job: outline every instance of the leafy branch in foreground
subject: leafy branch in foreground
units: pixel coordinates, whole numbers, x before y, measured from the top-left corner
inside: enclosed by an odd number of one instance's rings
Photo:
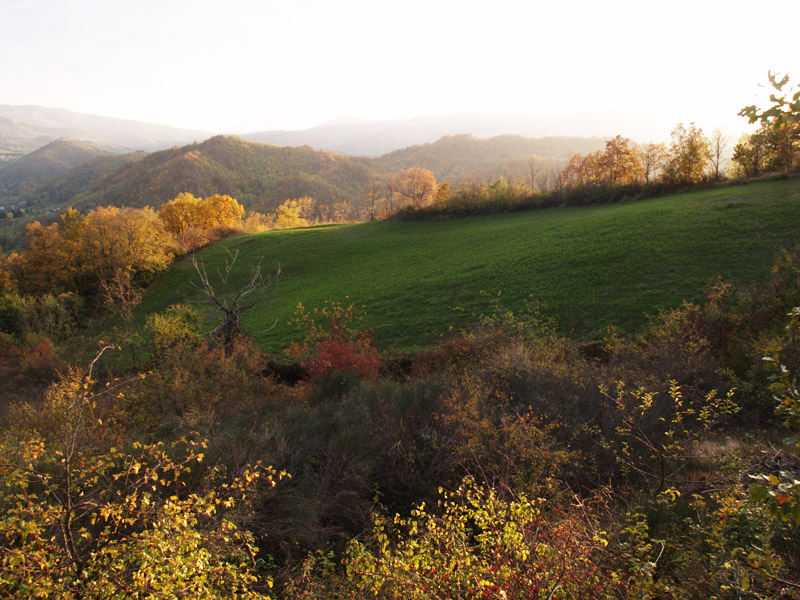
[[[794,92],[783,90],[789,82],[789,75],[783,75],[769,71],[768,76],[770,83],[775,91],[770,96],[771,107],[762,110],[754,105],[743,107],[738,114],[749,119],[750,124],[759,121],[763,123],[770,123],[775,127],[800,127],[800,86],[796,86]]]
[[[9,426],[0,438],[0,597],[51,598],[128,598],[197,597],[258,598],[255,555],[257,551],[251,534],[236,524],[245,516],[248,499],[259,479],[272,486],[279,476],[270,468],[245,469],[240,477],[223,482],[217,468],[200,469],[207,442],[184,437],[173,444],[120,443],[115,413],[116,399],[123,396],[116,385],[97,390],[92,378],[74,370],[51,388],[43,405],[24,404],[13,409]]]
[[[220,284],[216,289],[207,273],[204,263],[192,256],[192,264],[200,279],[199,284],[191,280],[192,287],[200,293],[203,302],[215,305],[218,311],[223,313],[222,321],[211,332],[212,336],[221,338],[226,346],[230,345],[237,335],[244,331],[242,313],[256,306],[279,279],[281,270],[279,265],[274,277],[265,277],[262,272],[260,262],[251,266],[249,277],[241,287],[235,288],[229,283],[230,277],[238,256],[238,250],[228,253],[223,271],[217,270]]]
[[[766,503],[771,513],[784,521],[793,521],[800,526],[800,473],[797,469],[783,468],[776,472],[750,476],[762,483],[754,483],[750,489],[751,496],[755,499]],[[776,411],[784,417],[784,425],[795,432],[800,431],[800,390],[796,381],[785,366],[779,362],[779,354],[776,350],[772,356],[763,357],[767,368],[777,372],[770,388],[778,405]],[[786,329],[791,333],[800,332],[800,307],[795,307],[790,314],[790,322]],[[800,450],[800,435],[796,434],[786,440],[786,444],[794,447],[795,451]]]

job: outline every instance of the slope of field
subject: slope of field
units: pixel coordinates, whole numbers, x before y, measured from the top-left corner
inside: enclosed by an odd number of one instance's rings
[[[597,336],[609,324],[633,330],[661,307],[676,307],[685,299],[699,301],[707,284],[717,276],[739,284],[765,280],[781,248],[795,248],[800,217],[800,180],[793,179],[719,188],[627,204],[582,208],[557,209],[439,222],[382,222],[281,231],[229,239],[198,254],[211,274],[221,266],[228,251],[238,251],[238,280],[245,278],[249,265],[260,261],[266,272],[281,264],[282,279],[246,321],[251,332],[258,332],[278,322],[272,331],[253,335],[260,345],[278,351],[299,334],[288,324],[299,302],[308,308],[321,305],[326,298],[364,305],[364,326],[372,328],[381,347],[410,348],[424,346],[452,326],[461,326],[489,310],[491,298],[500,294],[504,306],[518,310],[528,298],[544,303],[545,313],[556,318],[561,328],[584,337]],[[191,297],[190,279],[198,280],[188,259],[176,263],[148,294],[138,309],[140,317]]]

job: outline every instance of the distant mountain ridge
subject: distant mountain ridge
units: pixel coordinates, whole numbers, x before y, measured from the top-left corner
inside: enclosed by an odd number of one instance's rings
[[[472,114],[457,114],[453,115],[430,116],[411,119],[371,120],[351,118],[326,123],[309,129],[297,131],[271,131],[248,133],[241,136],[249,140],[280,145],[306,145],[356,156],[380,156],[395,150],[415,145],[434,142],[444,136],[466,133],[481,137],[488,137],[511,133],[524,133],[519,131],[520,123],[507,115],[503,120],[492,115]],[[544,121],[526,127],[535,129],[544,127]]]
[[[113,148],[150,151],[184,144],[209,137],[210,133],[183,129],[164,125],[79,113],[62,109],[37,106],[0,105],[0,151],[31,152],[57,139],[65,137]]]
[[[536,138],[549,137],[596,137],[607,139],[619,134],[644,142],[662,138],[666,133],[660,125],[634,115],[620,114],[611,109],[585,112],[567,116],[561,115],[537,114],[526,111],[513,111],[497,113],[468,113],[421,117],[409,119],[372,120],[349,117],[322,124],[308,129],[295,131],[266,131],[246,133],[241,136],[249,140],[280,145],[306,145],[356,156],[381,156],[389,152],[415,145],[435,142],[443,137],[461,134],[470,134],[478,138],[490,138],[507,135],[513,135]]]
[[[7,206],[17,202],[29,209],[57,212],[70,205],[86,211],[99,205],[158,206],[185,191],[204,197],[220,192],[236,197],[247,209],[270,212],[286,199],[310,195],[320,204],[330,206],[339,202],[357,199],[367,182],[386,173],[414,167],[429,168],[441,180],[456,185],[467,179],[488,182],[500,176],[526,179],[544,171],[554,173],[561,169],[571,154],[590,152],[603,146],[601,138],[529,138],[511,135],[482,139],[469,135],[445,136],[433,143],[414,145],[377,158],[353,157],[308,147],[282,147],[244,140],[234,136],[216,136],[203,142],[150,153],[115,154],[105,149],[79,142],[59,140],[12,163],[0,164],[0,201]]]

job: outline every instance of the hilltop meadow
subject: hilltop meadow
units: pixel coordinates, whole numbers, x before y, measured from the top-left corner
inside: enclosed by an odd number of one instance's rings
[[[715,278],[741,285],[764,282],[781,249],[794,248],[800,210],[797,179],[716,188],[613,206],[571,208],[432,222],[386,221],[285,230],[226,239],[195,254],[211,274],[221,269],[231,253],[239,253],[231,281],[234,288],[245,279],[252,264],[260,264],[266,273],[281,269],[280,279],[258,307],[245,316],[246,327],[264,350],[280,351],[301,334],[290,323],[297,305],[319,306],[327,299],[351,303],[363,308],[362,326],[373,330],[379,347],[407,350],[424,348],[455,328],[466,327],[488,311],[496,300],[515,312],[532,301],[564,331],[582,339],[600,339],[610,325],[634,334],[658,310],[677,308],[684,300],[698,302]],[[174,264],[153,286],[134,313],[140,318],[173,304],[197,298],[190,283],[199,279],[188,257]]]

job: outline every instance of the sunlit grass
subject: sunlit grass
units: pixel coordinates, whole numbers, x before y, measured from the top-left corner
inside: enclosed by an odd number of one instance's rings
[[[796,245],[800,210],[800,180],[792,179],[715,189],[626,204],[581,208],[556,209],[437,222],[382,222],[281,231],[228,239],[197,254],[210,273],[221,267],[227,251],[239,250],[239,279],[247,276],[249,265],[259,261],[266,272],[282,266],[281,280],[246,321],[251,332],[260,332],[278,321],[273,330],[253,335],[260,345],[278,351],[298,336],[289,323],[298,302],[312,308],[327,299],[342,300],[365,306],[363,326],[373,328],[381,347],[412,348],[426,345],[450,327],[459,327],[490,308],[491,298],[501,294],[503,305],[518,310],[528,298],[541,302],[563,330],[585,337],[597,336],[610,324],[632,331],[643,324],[648,313],[701,298],[704,288],[716,275],[739,284],[765,280],[780,249]],[[139,316],[186,299],[193,273],[189,260],[177,262],[149,293],[138,310]]]

